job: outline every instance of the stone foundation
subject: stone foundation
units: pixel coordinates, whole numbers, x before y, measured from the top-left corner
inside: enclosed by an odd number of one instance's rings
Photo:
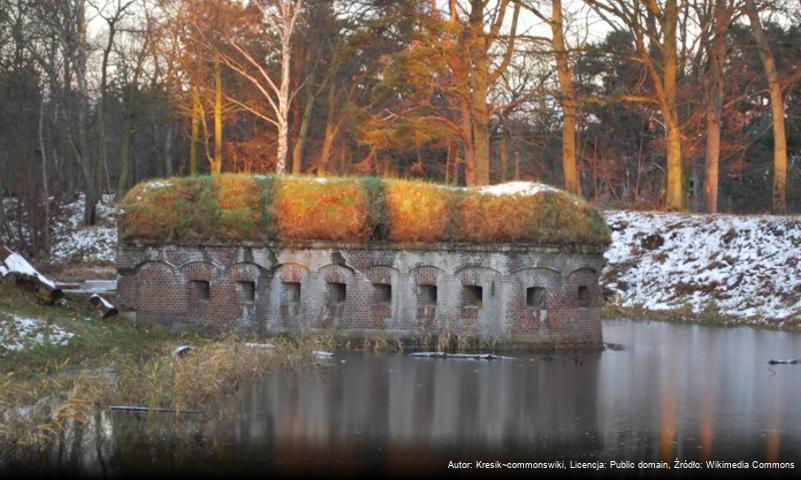
[[[277,245],[257,246],[209,246],[121,244],[118,253],[118,294],[122,307],[134,310],[138,321],[157,322],[173,330],[233,330],[264,336],[282,334],[329,333],[350,338],[414,339],[426,335],[450,334],[493,341],[499,346],[567,346],[600,347],[602,342],[598,277],[604,263],[601,249],[578,249],[569,252],[516,245],[428,245],[424,248],[396,245],[390,247],[313,243],[303,247],[283,248]]]

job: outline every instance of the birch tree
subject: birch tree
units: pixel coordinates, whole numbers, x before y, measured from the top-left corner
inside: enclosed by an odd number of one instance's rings
[[[292,39],[303,4],[303,0],[260,0],[254,2],[260,12],[265,35],[264,41],[271,47],[266,58],[260,58],[253,53],[234,36],[226,39],[226,43],[231,47],[230,51],[219,52],[221,60],[230,68],[246,79],[258,90],[269,106],[269,112],[265,112],[257,108],[232,99],[236,104],[274,126],[278,133],[278,145],[276,151],[276,173],[281,174],[285,173],[288,150],[289,130],[289,111],[294,94],[290,90],[290,72],[293,54],[292,47]],[[278,64],[277,72],[272,67],[276,60]]]

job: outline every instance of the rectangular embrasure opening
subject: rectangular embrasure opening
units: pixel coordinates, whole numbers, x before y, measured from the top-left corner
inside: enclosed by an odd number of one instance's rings
[[[577,292],[577,302],[579,306],[584,307],[589,307],[591,302],[590,301],[590,292],[588,286],[579,286]]]
[[[210,286],[208,281],[204,280],[191,280],[191,298],[195,300],[201,300],[208,301],[210,298]]]
[[[539,309],[545,308],[545,287],[534,286],[527,288],[526,293],[526,298],[527,306]]]
[[[423,305],[436,305],[437,301],[437,286],[424,284],[418,286],[418,304]]]
[[[326,297],[329,303],[341,303],[345,302],[346,298],[346,284],[341,283],[327,282],[327,288]]]
[[[285,302],[290,303],[299,303],[301,295],[301,284],[298,282],[282,282],[282,298]]]
[[[373,283],[374,289],[374,294],[373,299],[375,303],[390,303],[392,298],[392,289],[390,284],[382,283]]]
[[[237,287],[237,291],[240,301],[245,302],[251,302],[255,301],[255,282],[251,281],[238,281],[236,287]]]
[[[476,306],[480,307],[482,305],[483,297],[483,289],[481,286],[473,285],[463,285],[462,304],[466,306]]]

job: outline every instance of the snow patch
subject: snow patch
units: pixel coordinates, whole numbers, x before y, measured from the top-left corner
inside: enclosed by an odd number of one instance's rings
[[[647,310],[671,310],[689,306],[696,315],[708,308],[716,309],[720,314],[759,323],[774,323],[801,317],[801,260],[797,253],[801,245],[801,217],[715,215],[614,211],[607,211],[604,216],[613,231],[611,244],[605,255],[607,265],[602,273],[601,282],[612,295],[612,302],[623,307],[641,307]]]
[[[20,255],[16,253],[12,253],[4,260],[5,266],[0,273],[4,276],[11,273],[37,278],[39,282],[48,286],[53,289],[57,289],[55,283],[42,275],[34,268]]]
[[[93,226],[82,225],[83,212],[85,204],[83,194],[77,200],[64,206],[62,215],[56,219],[53,229],[54,240],[51,249],[50,261],[55,264],[61,264],[77,261],[91,263],[113,263],[116,257],[117,235],[116,219],[120,212],[114,205],[114,196],[110,195],[103,195],[96,207],[97,224]]]
[[[480,193],[499,196],[510,195],[518,195],[531,196],[546,192],[561,192],[557,189],[547,184],[523,181],[514,181],[510,182],[480,187],[476,190]]]
[[[168,180],[159,179],[155,180],[149,181],[143,184],[142,191],[146,191],[173,186],[174,184]]]
[[[27,350],[44,345],[56,345],[60,346],[67,345],[75,334],[59,327],[48,323],[44,320],[4,314],[0,313],[0,354],[5,351],[20,351]]]

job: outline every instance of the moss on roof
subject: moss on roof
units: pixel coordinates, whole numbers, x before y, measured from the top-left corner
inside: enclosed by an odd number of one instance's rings
[[[546,185],[527,182],[516,182],[480,188],[465,188],[413,180],[397,180],[372,177],[335,177],[277,176],[224,174],[219,176],[177,177],[139,183],[122,200],[123,213],[120,223],[120,236],[123,241],[138,240],[162,242],[214,243],[278,241],[287,244],[309,241],[427,243],[441,242],[494,243],[522,243],[542,245],[608,245],[611,234],[601,214],[581,198]]]

